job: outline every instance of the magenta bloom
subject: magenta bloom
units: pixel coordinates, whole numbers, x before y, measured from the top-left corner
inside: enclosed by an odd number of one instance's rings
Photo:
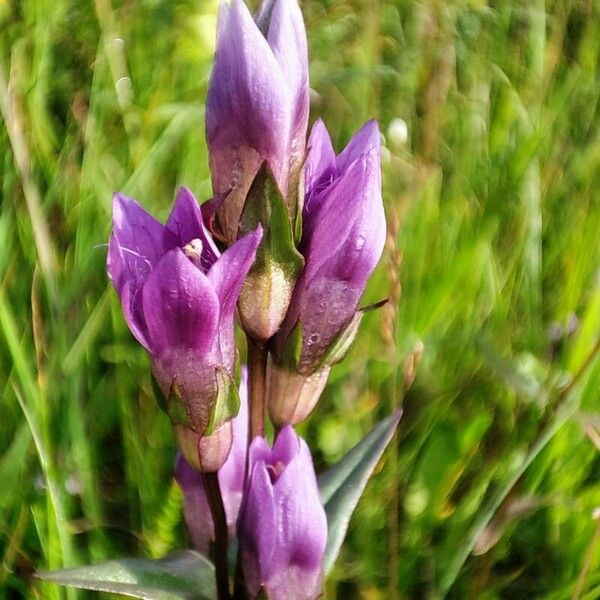
[[[247,368],[242,368],[241,380],[239,389],[240,407],[238,415],[232,420],[233,432],[233,443],[228,458],[218,472],[218,477],[231,536],[235,536],[235,527],[242,498],[244,483],[244,474],[248,436],[248,415]],[[191,467],[182,455],[178,454],[175,465],[175,477],[183,493],[185,518],[194,546],[203,554],[208,555],[210,543],[214,540],[214,527],[204,486],[202,474]]]
[[[255,22],[242,0],[232,0],[230,5],[222,4],[218,22],[217,43],[213,70],[208,91],[206,111],[206,129],[214,193],[221,194],[234,189],[219,211],[219,217],[226,239],[236,240],[238,222],[248,190],[262,162],[266,160],[282,195],[287,194],[290,177],[300,166],[304,157],[309,104],[307,40],[302,17],[297,0],[268,0],[261,6]]]
[[[272,450],[263,438],[258,437],[253,440],[249,452],[249,474],[238,522],[238,537],[242,555],[246,586],[251,598],[255,598],[262,587],[270,600],[281,600],[293,598],[297,600],[313,600],[321,594],[323,574],[323,560],[327,536],[327,525],[325,512],[320,502],[311,455],[306,443],[296,435],[292,427],[288,426],[280,430]]]
[[[377,121],[370,121],[358,131],[340,155],[336,157],[329,135],[322,121],[318,120],[314,126],[308,143],[309,154],[306,166],[306,195],[303,214],[303,235],[300,249],[305,258],[305,268],[295,288],[292,303],[280,335],[280,342],[298,325],[301,329],[302,346],[298,369],[302,373],[310,373],[317,367],[330,346],[353,318],[367,282],[381,255],[385,243],[386,225],[381,193],[380,136]]]
[[[166,225],[159,223],[134,200],[118,192],[113,199],[113,229],[110,237],[107,264],[108,274],[120,297],[125,318],[132,333],[151,355],[153,372],[165,398],[177,397],[185,414],[179,416],[186,431],[177,430],[181,446],[193,446],[204,433],[218,392],[219,381],[232,374],[235,355],[233,332],[233,320],[236,303],[245,277],[252,264],[263,233],[260,228],[244,237],[221,255],[205,230],[197,201],[189,190],[181,188]],[[223,434],[219,439],[220,453],[226,458],[230,443]]]

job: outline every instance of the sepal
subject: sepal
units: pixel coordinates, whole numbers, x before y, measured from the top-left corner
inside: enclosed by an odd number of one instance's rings
[[[217,394],[216,399],[210,410],[208,423],[204,433],[206,435],[210,435],[214,433],[215,429],[226,421],[232,419],[238,414],[240,407],[240,399],[235,382],[229,373],[223,368],[217,367],[215,373],[217,389]]]
[[[345,358],[349,351],[351,346],[357,335],[362,319],[366,313],[384,306],[389,301],[386,299],[376,303],[359,309],[350,322],[341,332],[327,350],[322,360],[321,364],[331,366],[340,362]]]
[[[274,335],[279,328],[287,312],[295,283],[304,264],[304,259],[295,247],[290,214],[267,166],[264,162],[250,189],[241,218],[241,227],[242,233],[255,230],[258,225],[263,225],[264,235],[257,252],[255,261],[244,283],[238,304],[242,326],[247,333],[256,340],[265,341]]]
[[[187,412],[179,389],[174,380],[169,389],[169,393],[165,396],[153,374],[151,378],[154,394],[160,409],[169,417],[172,425],[180,425],[191,428],[192,424]]]

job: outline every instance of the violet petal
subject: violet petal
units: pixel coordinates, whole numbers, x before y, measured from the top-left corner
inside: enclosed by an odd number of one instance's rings
[[[268,43],[255,24],[243,0],[232,0],[219,33],[214,65],[207,98],[206,125],[214,189],[218,193],[247,182],[240,180],[244,175],[238,166],[246,161],[240,154],[245,148],[255,150],[261,158],[268,160],[278,184],[284,189],[287,185],[287,156],[292,118],[289,90],[278,63]]]
[[[185,187],[181,187],[178,193],[173,207],[167,221],[166,226],[177,238],[179,246],[183,247],[195,239],[199,239],[202,243],[202,250],[201,263],[205,273],[218,258],[220,254],[214,242],[205,227],[203,221],[200,206],[191,191]]]
[[[174,348],[191,348],[200,353],[211,351],[216,338],[219,319],[219,300],[208,279],[183,253],[180,249],[176,248],[168,252],[158,263],[148,278],[143,289],[143,310],[148,332],[148,336],[152,353],[159,356],[165,351]]]
[[[305,170],[305,179],[307,196],[305,210],[310,212],[310,202],[311,198],[326,186],[331,183],[337,173],[336,157],[329,133],[323,121],[319,118],[314,124],[309,138],[307,147],[308,153]]]
[[[283,74],[288,84],[292,98],[293,105],[292,126],[290,146],[290,163],[294,164],[303,157],[309,109],[308,60],[307,42],[306,33],[302,16],[297,0],[277,0],[272,8],[267,38]]]
[[[136,339],[148,350],[149,344],[142,310],[141,287],[162,255],[176,245],[177,241],[167,229],[149,214],[134,200],[117,192],[113,197],[112,207],[113,217],[113,225],[107,258],[107,271],[120,297],[126,321]]]

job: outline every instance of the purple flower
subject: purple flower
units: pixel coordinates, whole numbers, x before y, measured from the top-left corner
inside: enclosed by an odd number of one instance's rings
[[[247,193],[262,163],[266,160],[281,193],[286,197],[291,179],[296,177],[304,157],[309,104],[307,42],[302,16],[296,0],[267,0],[260,8],[256,23],[242,0],[232,0],[230,5],[222,4],[219,16],[215,60],[208,93],[206,111],[206,128],[213,187],[216,194],[231,192],[218,211],[219,222],[225,239],[230,243],[236,239],[238,224]]]
[[[291,598],[299,600],[313,600],[320,595],[323,575],[323,560],[327,536],[326,516],[320,501],[310,452],[305,442],[289,426],[280,430],[272,450],[263,438],[256,437],[249,448],[249,473],[238,521],[238,537],[241,550],[246,585],[251,598],[256,597],[262,587],[270,600],[281,600]]]
[[[386,226],[381,193],[380,136],[376,121],[370,121],[358,131],[345,149],[336,157],[329,135],[322,121],[318,119],[313,128],[308,145],[308,159],[306,165],[306,193],[303,214],[303,233],[300,249],[305,259],[304,269],[296,285],[286,318],[276,338],[275,363],[272,370],[269,410],[272,418],[277,424],[296,423],[306,417],[316,402],[327,378],[332,349],[354,322],[359,302],[367,282],[381,255],[386,238]],[[294,356],[293,370],[283,364]]]
[[[235,536],[235,527],[242,498],[244,483],[244,474],[248,436],[247,370],[243,367],[239,391],[240,399],[240,409],[238,415],[232,420],[233,434],[233,442],[228,458],[218,472],[218,477],[231,536]],[[201,473],[191,467],[181,453],[177,455],[175,467],[175,477],[183,492],[185,519],[194,545],[201,553],[208,555],[210,542],[214,540],[214,527]]]
[[[189,190],[181,188],[166,225],[159,223],[134,200],[118,192],[113,199],[113,229],[110,237],[107,264],[108,274],[120,297],[125,319],[134,336],[150,353],[154,375],[167,401],[167,409],[174,424],[184,455],[198,468],[198,450],[208,442],[199,439],[206,431],[221,388],[231,379],[235,355],[233,332],[233,320],[236,303],[245,277],[252,264],[263,233],[260,228],[244,237],[221,255],[205,230],[197,201]],[[207,448],[203,450],[212,466],[227,456],[230,444],[230,427],[215,430],[214,452]]]

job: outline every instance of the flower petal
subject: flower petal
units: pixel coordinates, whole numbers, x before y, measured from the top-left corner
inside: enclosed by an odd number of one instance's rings
[[[344,172],[356,159],[369,153],[375,151],[378,161],[381,150],[381,138],[377,121],[373,119],[367,122],[353,137],[346,147],[337,158],[337,167],[340,172]]]
[[[152,354],[158,357],[167,350],[178,348],[190,348],[200,353],[211,352],[216,341],[219,319],[219,301],[208,279],[183,253],[178,247],[167,253],[159,262],[146,281],[142,293],[143,310]]]
[[[212,74],[207,98],[206,119],[207,138],[210,150],[210,163],[215,193],[221,193],[230,188],[252,183],[244,180],[245,175],[239,167],[248,162],[241,154],[243,148],[254,150],[259,158],[267,159],[279,184],[284,191],[287,186],[287,168],[286,159],[292,119],[290,93],[278,63],[269,45],[256,25],[242,0],[232,0],[219,35]]]
[[[148,349],[149,345],[141,304],[141,287],[163,254],[176,245],[176,239],[166,228],[149,214],[135,200],[117,192],[113,197],[112,209],[113,215],[113,227],[109,242],[107,261],[108,274],[120,297],[125,319],[132,333],[141,344]]]
[[[276,600],[288,598],[297,598],[301,600],[313,600],[318,597],[322,585],[323,569],[322,564],[327,538],[327,523],[325,513],[320,501],[311,455],[303,439],[298,438],[296,444],[299,448],[297,456],[286,468],[272,488],[278,510],[277,517],[277,525],[274,531],[276,551],[267,571],[262,571],[270,598]]]
[[[249,453],[249,465],[253,465],[258,462],[263,462],[268,463],[270,460],[272,450],[267,441],[259,436],[253,439],[248,451]]]
[[[306,266],[296,287],[295,297],[283,330],[287,336],[298,320],[301,322],[303,343],[300,364],[303,369],[319,364],[319,359],[342,330],[347,326],[354,315],[367,282],[381,255],[385,242],[386,228],[381,191],[381,178],[378,152],[373,149],[355,160],[338,180],[316,198],[311,211],[305,214],[305,238],[303,248],[306,259]]]
[[[250,596],[254,597],[262,585],[266,589],[268,597],[276,599],[295,598],[302,600],[313,600],[318,597],[322,582],[323,569],[322,565],[327,535],[327,524],[324,510],[320,502],[312,460],[307,446],[294,432],[291,427],[286,427],[279,434],[276,446],[265,460],[261,457],[267,454],[266,443],[262,438],[254,438],[250,450],[250,474],[238,523],[238,536],[242,552],[245,578]],[[273,484],[270,471],[280,460],[286,461],[278,478]],[[259,454],[261,459],[253,462]]]
[[[272,8],[267,38],[291,92],[293,106],[292,127],[290,143],[290,164],[294,164],[303,159],[309,110],[308,61],[307,38],[302,15],[297,0],[277,0]]]
[[[313,126],[308,143],[308,153],[305,170],[306,193],[307,197],[306,202],[305,209],[310,211],[310,202],[311,198],[329,184],[330,184],[337,173],[336,158],[329,133],[323,121],[319,118]]]
[[[243,559],[244,576],[247,588],[253,598],[257,595],[263,582],[263,574],[273,559],[273,555],[276,549],[274,533],[277,525],[276,506],[271,481],[264,461],[249,464],[249,474],[247,491],[242,502],[237,530]]]
[[[201,265],[206,272],[217,259],[220,254],[210,235],[204,226],[201,209],[196,199],[190,190],[185,187],[181,187],[178,193],[173,207],[166,224],[167,229],[177,237],[179,246],[183,247],[195,239],[200,239],[202,243]]]
[[[289,465],[299,453],[300,449],[299,443],[300,439],[295,433],[291,426],[286,426],[278,433],[271,453],[270,462],[273,464],[280,463],[285,466]]]
[[[229,10],[229,4],[222,0],[219,4],[218,10],[217,23],[216,37],[217,43],[223,30],[224,30]]]
[[[175,478],[183,493],[184,516],[193,544],[198,551],[207,556],[211,542],[214,537],[214,528],[201,473],[193,469],[187,462],[181,453],[178,453],[175,465]]]
[[[377,193],[381,199],[379,187],[380,183],[379,162],[374,152],[358,159],[328,188],[313,198],[310,208],[304,211],[304,228],[302,244],[302,252],[306,259],[304,278],[308,284],[324,263],[334,257],[347,238],[362,210],[362,205],[370,202],[372,194]]]
[[[257,26],[262,33],[266,37],[268,33],[271,16],[274,6],[277,0],[263,0],[260,5],[258,10],[254,17]]]

